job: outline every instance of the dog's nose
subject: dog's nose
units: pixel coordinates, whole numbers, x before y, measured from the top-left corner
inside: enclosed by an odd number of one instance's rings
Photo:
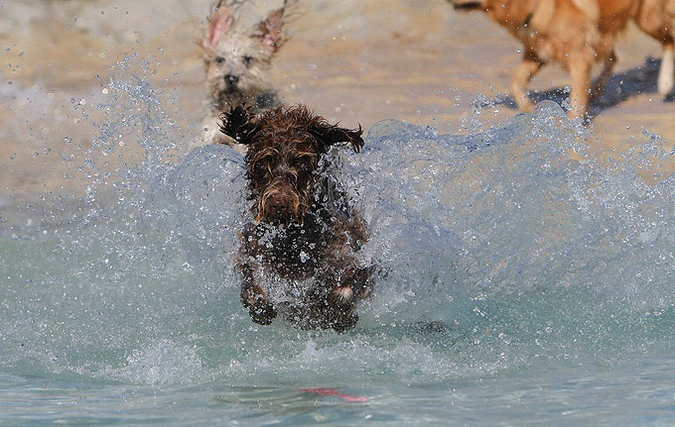
[[[300,201],[296,194],[287,192],[279,192],[275,191],[264,196],[259,207],[259,215],[258,220],[264,220],[276,224],[288,223],[298,218]]]
[[[294,216],[291,207],[284,205],[270,205],[268,211],[268,215],[270,219],[274,222],[283,222],[287,221]]]
[[[239,76],[228,74],[225,76],[225,80],[228,85],[232,86],[236,86],[239,81]]]

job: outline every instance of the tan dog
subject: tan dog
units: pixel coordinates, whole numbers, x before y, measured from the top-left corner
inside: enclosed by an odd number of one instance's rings
[[[611,74],[616,59],[613,47],[616,37],[632,21],[643,31],[663,45],[662,61],[658,79],[658,92],[664,96],[672,90],[675,71],[673,17],[668,11],[675,1],[669,0],[448,0],[458,9],[476,9],[484,11],[489,17],[510,31],[524,46],[523,58],[512,79],[511,90],[519,109],[529,112],[533,105],[527,94],[527,87],[530,81],[543,65],[552,60],[561,63],[569,72],[572,81],[570,97],[570,118],[581,117],[586,114],[589,100],[601,94]],[[591,86],[591,68],[595,62],[601,62],[604,67],[595,83]]]
[[[208,19],[208,30],[201,43],[204,53],[204,62],[206,70],[206,87],[209,95],[208,112],[202,123],[202,144],[219,143],[227,142],[226,138],[219,130],[219,115],[233,107],[243,104],[252,105],[255,112],[260,112],[275,106],[278,102],[273,86],[267,78],[272,59],[286,39],[283,27],[286,8],[293,1],[284,1],[282,8],[271,11],[264,19],[250,27],[238,22],[238,11],[247,2],[240,0],[220,0],[215,3],[213,10]]]

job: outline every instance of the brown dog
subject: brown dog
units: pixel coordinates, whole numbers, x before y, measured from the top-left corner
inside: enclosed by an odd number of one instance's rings
[[[368,295],[371,288],[370,279],[372,267],[359,266],[356,256],[368,239],[362,219],[349,206],[347,194],[339,189],[339,183],[327,172],[328,162],[325,155],[336,143],[348,143],[356,153],[363,147],[362,129],[351,130],[332,125],[303,106],[288,107],[280,106],[256,116],[240,105],[223,115],[222,133],[249,147],[245,158],[246,172],[255,219],[244,226],[241,236],[241,246],[237,268],[242,276],[241,299],[255,323],[270,324],[279,313],[292,324],[303,329],[333,329],[343,331],[354,327],[359,317],[355,312],[358,301]]]
[[[203,133],[202,144],[227,142],[218,128],[218,116],[221,112],[242,104],[253,105],[258,113],[278,104],[275,91],[267,76],[273,58],[287,38],[284,32],[284,17],[287,7],[293,1],[285,1],[283,7],[272,11],[259,22],[251,27],[239,23],[237,11],[243,6],[242,0],[218,0],[214,6],[213,11],[208,19],[208,30],[201,43],[204,53],[204,61],[206,72],[206,85],[209,96],[208,112],[202,123]]]
[[[662,63],[658,79],[658,92],[665,96],[672,90],[675,70],[673,18],[668,12],[669,0],[449,0],[458,9],[478,9],[483,11],[493,20],[510,31],[524,46],[523,58],[512,79],[511,90],[519,109],[529,112],[533,105],[525,91],[530,81],[543,65],[552,60],[559,62],[567,69],[572,79],[569,117],[584,117],[590,99],[602,93],[605,85],[610,76],[616,59],[613,48],[616,37],[632,20],[643,31],[663,45]],[[594,62],[602,62],[604,68],[592,88],[590,73]]]

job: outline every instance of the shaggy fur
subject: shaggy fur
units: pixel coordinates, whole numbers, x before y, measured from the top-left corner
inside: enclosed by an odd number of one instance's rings
[[[353,328],[359,318],[355,312],[358,301],[367,296],[371,288],[370,278],[373,268],[360,266],[357,255],[367,240],[365,225],[359,215],[349,205],[347,195],[329,173],[326,155],[331,147],[339,143],[348,143],[356,153],[363,147],[362,129],[351,130],[329,124],[324,118],[314,115],[304,106],[278,107],[256,116],[241,105],[223,115],[222,132],[248,148],[245,160],[250,199],[255,219],[244,226],[241,232],[241,246],[237,267],[242,279],[241,300],[255,323],[268,324],[279,314],[293,325],[305,329],[332,329],[343,331]]]
[[[618,34],[632,21],[643,31],[662,44],[662,62],[658,80],[658,92],[665,96],[673,89],[675,63],[673,29],[673,16],[668,13],[670,0],[449,0],[458,9],[476,9],[484,11],[489,17],[511,32],[524,46],[523,58],[512,79],[511,90],[519,109],[530,112],[533,105],[526,92],[527,86],[536,73],[549,61],[558,61],[568,70],[572,81],[570,97],[570,117],[580,117],[586,114],[589,101],[603,92],[616,60],[613,47]],[[596,62],[602,62],[603,68],[596,82],[592,86],[590,77],[592,65]]]
[[[237,11],[244,2],[240,0],[220,0],[215,5],[213,11],[208,19],[208,30],[201,43],[206,73],[206,87],[209,95],[208,112],[202,123],[203,135],[201,144],[223,143],[228,141],[218,129],[218,115],[223,111],[241,104],[253,105],[257,113],[279,104],[272,85],[268,79],[267,74],[274,56],[286,40],[284,29],[284,18],[288,2],[284,2],[284,7],[272,11],[263,19],[251,27],[245,27],[237,22]]]

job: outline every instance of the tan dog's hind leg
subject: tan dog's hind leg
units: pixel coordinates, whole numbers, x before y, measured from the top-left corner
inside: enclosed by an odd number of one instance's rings
[[[653,1],[651,2],[646,2],[642,9],[640,14],[635,20],[640,29],[662,44],[662,61],[657,83],[658,92],[662,95],[666,95],[673,89],[675,76],[675,60],[673,26],[672,15],[664,11],[662,1]]]
[[[674,47],[672,43],[664,46],[662,56],[661,66],[658,77],[657,86],[658,92],[662,95],[668,95],[672,90],[674,85],[675,71],[675,56]]]
[[[517,105],[520,110],[526,112],[530,112],[533,107],[533,103],[529,98],[527,92],[527,88],[531,80],[542,67],[543,65],[541,62],[530,55],[526,54],[516,70],[511,81],[511,91]]]

